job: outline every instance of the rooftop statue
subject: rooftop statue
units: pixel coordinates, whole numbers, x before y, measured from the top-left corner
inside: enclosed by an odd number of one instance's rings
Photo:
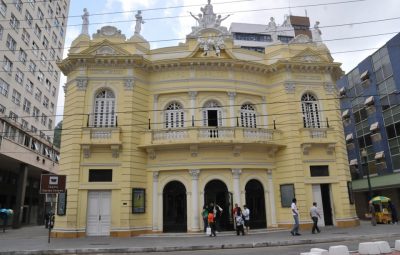
[[[143,20],[143,18],[141,14],[141,10],[138,10],[137,14],[135,16],[136,20],[135,29],[134,33],[135,35],[140,34],[141,29],[141,25],[145,23]]]
[[[193,18],[197,20],[198,23],[200,28],[205,28],[220,27],[223,20],[227,19],[230,15],[225,16],[223,19],[221,15],[216,15],[213,10],[213,5],[211,4],[211,0],[208,0],[208,2],[205,6],[200,8],[200,9],[202,13],[198,13],[197,17],[191,13],[190,14]]]
[[[89,23],[89,13],[85,7],[83,10],[84,14],[80,17],[82,17],[82,29],[81,34],[88,35],[89,35],[88,29]]]
[[[318,44],[322,44],[322,39],[321,35],[322,33],[320,29],[319,30],[319,26],[320,22],[318,21],[317,20],[312,30],[312,36],[313,42],[314,42]]]

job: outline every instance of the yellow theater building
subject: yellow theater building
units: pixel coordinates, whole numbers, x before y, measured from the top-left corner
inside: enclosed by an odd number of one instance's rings
[[[140,22],[136,27],[134,35],[128,39],[117,28],[110,26],[102,27],[91,37],[84,31],[73,43],[67,58],[58,64],[67,78],[60,167],[60,174],[67,175],[66,211],[57,216],[53,235],[57,237],[106,236],[129,236],[146,232],[194,232],[203,230],[202,207],[212,201],[223,208],[220,225],[222,230],[233,229],[231,211],[234,203],[247,204],[251,212],[251,228],[289,227],[293,221],[290,206],[293,197],[297,197],[301,226],[310,226],[312,222],[308,213],[313,201],[317,202],[323,216],[320,224],[341,227],[350,227],[359,224],[348,188],[350,175],[335,82],[342,74],[339,63],[334,62],[326,46],[305,34],[298,34],[288,42],[279,41],[275,35],[264,52],[253,51],[236,45],[231,32],[223,26],[211,9],[187,37],[185,42],[177,46],[150,50],[149,44],[140,34]]]

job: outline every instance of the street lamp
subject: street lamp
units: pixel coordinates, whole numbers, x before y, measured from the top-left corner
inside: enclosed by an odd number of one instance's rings
[[[364,170],[366,170],[369,197],[368,202],[369,206],[369,210],[371,214],[371,224],[374,226],[376,226],[375,213],[375,209],[372,202],[369,205],[369,201],[371,201],[372,197],[372,189],[370,179],[370,175],[368,161],[368,157],[367,159],[368,154],[365,148],[364,147],[361,151],[361,155],[362,159],[365,164]]]
[[[363,162],[365,165],[364,170],[366,170],[367,180],[368,184],[369,200],[373,199],[372,198],[372,189],[370,179],[370,175],[368,161],[368,157],[367,159],[368,154],[365,148],[364,147],[361,151],[361,155],[363,160]]]

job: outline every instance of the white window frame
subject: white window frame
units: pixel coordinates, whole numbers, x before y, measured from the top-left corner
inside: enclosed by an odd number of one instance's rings
[[[321,121],[320,110],[317,98],[313,94],[309,93],[306,93],[302,95],[301,100],[301,104],[303,119],[303,127],[306,128],[321,128]]]
[[[113,91],[109,89],[102,89],[96,93],[94,100],[94,106],[93,113],[94,111],[93,126],[96,127],[114,127],[116,124],[116,99],[115,95]]]
[[[211,110],[216,110],[217,112],[217,121],[218,127],[222,127],[224,125],[223,120],[223,114],[222,109],[220,105],[217,101],[213,100],[208,100],[204,105],[202,111],[203,122],[203,126],[207,127],[208,125],[208,111]]]
[[[258,127],[257,126],[257,116],[256,111],[253,105],[246,103],[248,104],[243,104],[241,107],[240,113],[241,127],[254,128]]]
[[[2,79],[0,77],[0,94],[1,94],[6,97],[8,97],[8,94],[10,85]]]
[[[165,124],[164,122],[164,127],[167,128],[177,128],[184,127],[185,125],[185,116],[184,111],[182,105],[178,102],[174,101],[174,102],[169,103],[165,109],[164,116]]]

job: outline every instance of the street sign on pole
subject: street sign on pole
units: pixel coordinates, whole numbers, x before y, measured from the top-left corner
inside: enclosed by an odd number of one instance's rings
[[[52,194],[65,193],[66,185],[66,177],[65,175],[47,174],[42,174],[41,177],[40,190],[40,194]]]

